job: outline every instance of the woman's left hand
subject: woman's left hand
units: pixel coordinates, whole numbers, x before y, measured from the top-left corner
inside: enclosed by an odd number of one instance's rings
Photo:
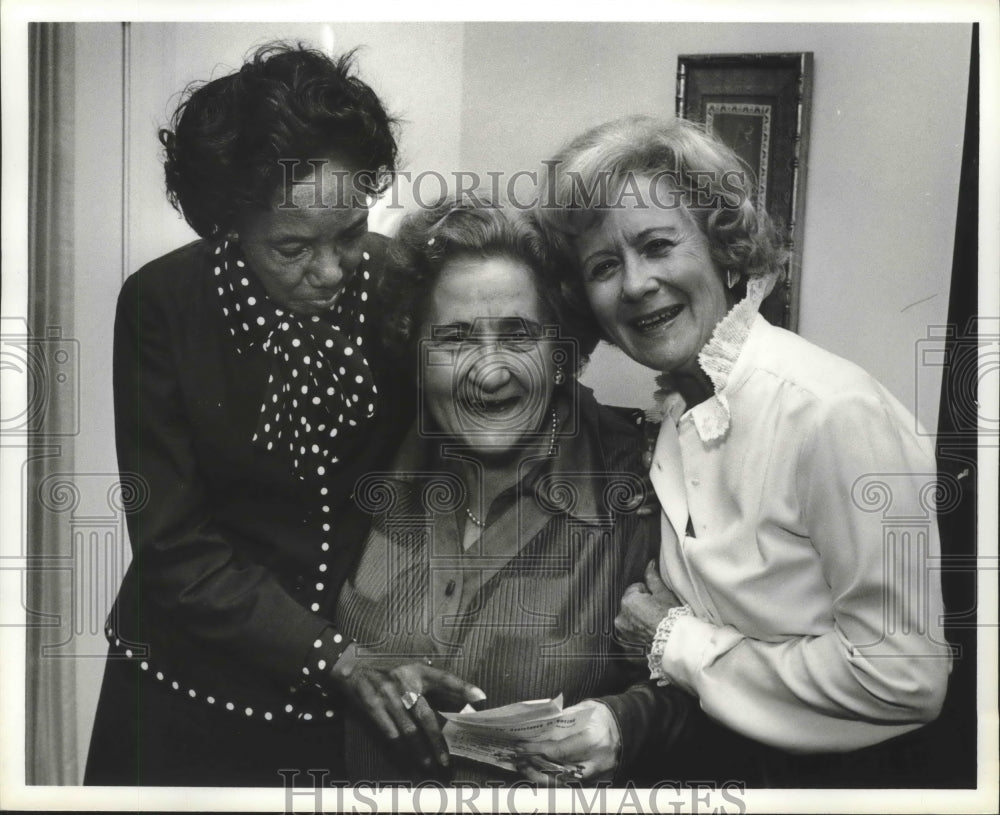
[[[645,570],[645,583],[636,583],[627,587],[623,596],[619,613],[615,620],[616,629],[625,640],[641,645],[647,646],[651,643],[659,624],[670,609],[682,604],[675,594],[665,585],[660,577],[656,562],[651,560]]]
[[[566,714],[586,708],[592,708],[592,712],[583,732],[558,741],[524,742],[516,750],[515,760],[521,774],[528,780],[539,785],[558,786],[571,781],[595,781],[604,778],[610,779],[617,767],[621,736],[615,717],[606,705],[594,700],[584,700],[577,705],[566,709]],[[548,766],[548,762],[564,766],[577,773],[561,773]]]

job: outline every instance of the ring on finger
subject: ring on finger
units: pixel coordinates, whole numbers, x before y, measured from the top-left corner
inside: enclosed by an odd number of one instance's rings
[[[406,691],[400,698],[403,706],[407,711],[414,707],[421,696],[421,694],[410,691]]]

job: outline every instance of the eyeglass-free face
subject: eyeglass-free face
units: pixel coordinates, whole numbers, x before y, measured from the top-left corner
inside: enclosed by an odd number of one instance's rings
[[[367,233],[368,207],[365,197],[348,185],[349,168],[331,159],[325,162],[287,191],[278,190],[270,209],[246,211],[238,221],[239,241],[250,270],[256,275],[273,301],[280,306],[298,314],[309,315],[322,313],[334,306],[343,290],[357,270],[362,258],[362,240]]]
[[[573,242],[588,298],[595,315],[608,337],[634,360],[660,372],[698,373],[698,354],[730,307],[721,273],[713,262],[707,238],[683,205],[659,206],[646,202],[610,210],[605,217]],[[662,188],[657,200],[672,201],[669,186]]]

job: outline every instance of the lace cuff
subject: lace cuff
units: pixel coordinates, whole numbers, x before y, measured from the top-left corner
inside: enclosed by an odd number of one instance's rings
[[[672,684],[662,670],[662,657],[672,630],[678,619],[693,615],[691,608],[686,605],[672,607],[660,622],[657,627],[648,656],[648,663],[650,670],[650,678],[657,681],[657,685],[662,686]]]

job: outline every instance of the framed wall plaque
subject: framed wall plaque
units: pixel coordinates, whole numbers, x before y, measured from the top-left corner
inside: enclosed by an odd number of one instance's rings
[[[785,235],[788,258],[777,285],[762,307],[761,312],[770,322],[792,330],[797,328],[802,249],[801,225],[803,221],[812,78],[812,52],[747,54],[682,55],[678,58],[676,116],[705,124],[738,154],[753,174],[757,191],[757,203],[765,208]]]

